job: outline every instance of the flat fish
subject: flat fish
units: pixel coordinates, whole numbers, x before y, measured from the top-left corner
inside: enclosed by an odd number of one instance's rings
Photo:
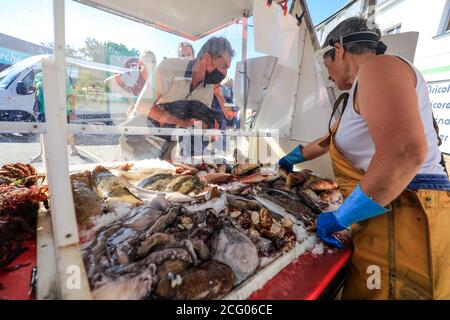
[[[204,181],[210,184],[219,184],[228,182],[229,180],[233,178],[233,176],[229,174],[225,173],[209,173],[204,175],[200,178]]]
[[[84,171],[84,172],[73,174],[70,177],[76,215],[78,226],[82,229],[87,229],[92,227],[92,218],[98,217],[102,215],[104,207],[103,200],[94,190],[90,181],[90,171]]]
[[[183,184],[187,182],[193,178],[192,176],[178,176],[169,182],[164,189],[164,191],[169,192],[174,192],[181,188]]]
[[[102,166],[98,166],[92,171],[91,178],[91,182],[98,194],[104,198],[111,198],[119,201],[128,203],[132,204],[136,206],[143,204],[143,201],[134,196],[127,188],[124,182],[118,177]]]
[[[279,176],[275,174],[266,173],[262,172],[257,172],[252,174],[251,174],[240,179],[239,182],[247,184],[257,183],[264,182],[268,182],[276,180]]]
[[[216,236],[213,260],[223,263],[230,267],[232,269],[236,279],[235,284],[240,283],[254,273],[259,264],[258,251],[256,247],[250,239],[242,233],[235,229],[224,226]]]
[[[187,195],[182,194],[178,192],[169,192],[157,191],[149,190],[145,188],[141,188],[128,183],[126,183],[126,186],[130,192],[138,198],[147,201],[151,201],[155,196],[163,195],[169,202],[174,203],[191,203],[197,200],[196,199]]]
[[[264,189],[258,193],[258,196],[270,201],[280,206],[288,212],[292,214],[296,217],[302,221],[308,226],[315,226],[315,214],[311,210],[311,209],[301,202],[301,200],[299,196],[291,192],[277,189]]]
[[[234,167],[233,168],[231,173],[234,175],[238,175],[241,176],[249,173],[256,169],[261,167],[261,164],[239,164]]]
[[[149,189],[153,190],[157,190],[159,189],[154,187],[152,188],[151,186],[157,182],[163,180],[169,181],[175,177],[172,174],[168,173],[156,173],[142,180],[137,183],[137,187],[144,188],[145,188],[149,187]]]
[[[298,191],[298,194],[303,201],[314,213],[318,214],[324,211],[326,211],[329,206],[329,204],[322,200],[314,191],[310,189],[303,188]]]

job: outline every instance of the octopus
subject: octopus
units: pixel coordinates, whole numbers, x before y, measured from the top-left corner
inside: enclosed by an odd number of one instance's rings
[[[258,252],[261,256],[271,256],[278,249],[284,252],[286,252],[293,248],[297,240],[295,234],[292,230],[293,225],[293,221],[285,217],[281,219],[272,216],[266,208],[263,208],[259,211],[244,211],[246,212],[235,211],[231,212],[230,216],[234,221],[233,225],[251,239],[257,248]]]
[[[177,216],[180,212],[181,207],[175,207],[170,209],[170,210],[167,214],[163,215],[160,216],[151,227],[147,230],[145,234],[147,238],[154,234],[154,233],[161,232],[168,226],[175,221],[175,220]]]
[[[137,260],[146,256],[151,252],[162,248],[166,248],[170,246],[173,246],[178,243],[178,242],[173,235],[165,233],[156,233],[143,241],[142,241],[136,249],[135,256]]]
[[[223,226],[212,210],[207,210],[205,211],[199,211],[195,213],[187,213],[178,217],[174,223],[174,227],[166,229],[165,232],[174,236],[178,240],[188,239],[192,244],[195,252],[200,260],[205,261],[210,258],[211,245],[212,235]]]
[[[145,204],[132,210],[127,216],[104,227],[98,231],[95,237],[90,243],[85,245],[83,249],[83,257],[88,276],[88,278],[93,278],[95,274],[101,273],[105,266],[107,267],[117,264],[127,264],[134,260],[134,249],[146,236],[146,231],[157,223],[163,215],[163,211],[159,210],[161,205],[160,199],[156,198],[154,201]]]
[[[185,258],[184,261],[196,265],[199,263],[193,244],[189,239],[177,240],[172,235],[163,233],[158,233],[153,235],[142,243],[141,242],[137,250],[136,255],[136,259],[147,256],[152,260],[152,254],[160,252],[159,253],[160,256],[165,249],[170,253],[174,254],[174,251],[169,249],[182,249],[188,252],[190,258]],[[155,260],[154,263],[160,263],[160,260]]]
[[[147,269],[140,273],[136,274],[129,274],[123,275],[96,288],[92,291],[92,295],[95,300],[140,300],[150,295],[152,291],[152,288],[157,281],[156,266],[150,265]]]

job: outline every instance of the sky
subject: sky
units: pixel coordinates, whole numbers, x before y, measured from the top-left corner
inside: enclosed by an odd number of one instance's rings
[[[150,50],[154,52],[159,63],[164,57],[176,57],[178,44],[185,39],[151,27],[86,6],[70,0],[66,0],[66,43],[76,48],[83,47],[84,41],[88,36],[99,41],[111,41],[124,44],[129,48],[135,48],[142,52],[144,50]],[[52,6],[52,0],[0,0],[0,32],[18,38],[35,43],[47,43],[52,42],[53,33]],[[332,14],[346,2],[346,0],[306,0],[315,25]],[[234,63],[241,59],[242,42],[241,37],[242,29],[240,24],[234,24],[215,33],[214,35],[225,36],[231,43],[233,48],[236,52]],[[250,17],[249,24],[248,58],[264,55],[254,50],[252,21]],[[193,42],[194,47],[197,53],[208,37]],[[230,69],[229,75],[234,76],[235,63]]]
[[[312,18],[313,24],[316,25],[324,20],[334,13],[338,10],[348,2],[348,0],[306,0],[308,8]]]

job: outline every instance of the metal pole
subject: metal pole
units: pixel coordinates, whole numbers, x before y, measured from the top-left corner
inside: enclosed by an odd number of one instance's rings
[[[110,107],[110,93],[111,93],[108,85],[105,85],[106,101],[105,100],[106,106],[106,113],[110,118],[112,122],[113,120]],[[110,48],[109,46],[106,46],[105,51],[105,62],[107,65],[111,65]],[[110,78],[111,77],[111,73],[109,72],[105,72],[106,78]],[[101,107],[100,105],[96,107]]]
[[[311,39],[314,50],[318,50],[320,47],[319,41],[318,41],[314,27],[313,23],[312,22],[311,16],[309,12],[308,7],[306,3],[306,0],[299,0],[300,5],[303,13],[305,11],[304,20],[307,28]]]
[[[54,58],[45,58],[42,62],[44,95],[47,123],[47,130],[44,140],[44,146],[45,162],[51,198],[51,214],[54,239],[56,250],[56,256],[60,294],[62,299],[87,299],[91,297],[80,249],[78,231],[73,199],[69,176],[69,166],[67,144],[66,93],[65,28],[65,0],[53,0],[54,30]]]
[[[243,97],[244,103],[243,110],[243,114],[241,114],[241,129],[244,130],[248,127],[246,126],[247,118],[247,113],[248,91],[248,86],[247,63],[247,55],[248,33],[248,18],[249,14],[248,12],[244,12],[242,20],[242,55],[241,59],[243,63],[244,68],[243,73],[244,88]]]
[[[376,10],[377,4],[377,0],[368,0],[367,18],[368,22],[374,23],[375,21]]]
[[[304,12],[305,12],[304,19],[314,50],[315,51],[319,49],[320,48],[320,44],[315,31],[314,25],[313,25],[311,16],[306,3],[306,0],[299,0],[299,3],[303,13]],[[336,96],[334,90],[331,88],[326,88],[327,92],[331,105],[333,105],[336,100]],[[372,1],[374,0],[369,0]]]

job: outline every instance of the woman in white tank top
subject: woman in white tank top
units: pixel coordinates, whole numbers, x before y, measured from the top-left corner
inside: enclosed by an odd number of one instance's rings
[[[317,140],[304,147],[297,147],[279,161],[279,165],[291,171],[296,163],[310,160],[329,152],[338,184],[346,199],[338,210],[319,214],[317,221],[317,234],[326,244],[341,248],[342,244],[332,234],[351,226],[354,250],[345,284],[343,297],[353,299],[450,299],[450,182],[441,161],[437,135],[433,125],[432,112],[425,79],[409,62],[396,56],[382,55],[387,48],[380,40],[380,30],[362,18],[354,17],[343,21],[328,35],[321,56],[330,78],[340,90],[351,90],[347,105],[340,120],[335,125],[331,135]],[[379,269],[379,285],[373,288],[368,285],[374,265]]]
[[[373,140],[370,135],[367,123],[361,115],[355,111],[354,104],[355,91],[357,90],[357,79],[356,77],[349,94],[349,98],[338,129],[335,138],[336,145],[343,155],[356,167],[366,172],[375,153],[375,146]],[[436,142],[437,140],[437,135],[433,125],[432,110],[430,103],[427,84],[425,80],[418,70],[409,62],[404,59],[399,57],[404,63],[409,65],[415,76],[416,82],[415,89],[418,100],[418,107],[428,147],[428,153],[424,162],[418,172],[420,174],[434,174],[445,175],[444,167],[441,164],[441,153]]]

